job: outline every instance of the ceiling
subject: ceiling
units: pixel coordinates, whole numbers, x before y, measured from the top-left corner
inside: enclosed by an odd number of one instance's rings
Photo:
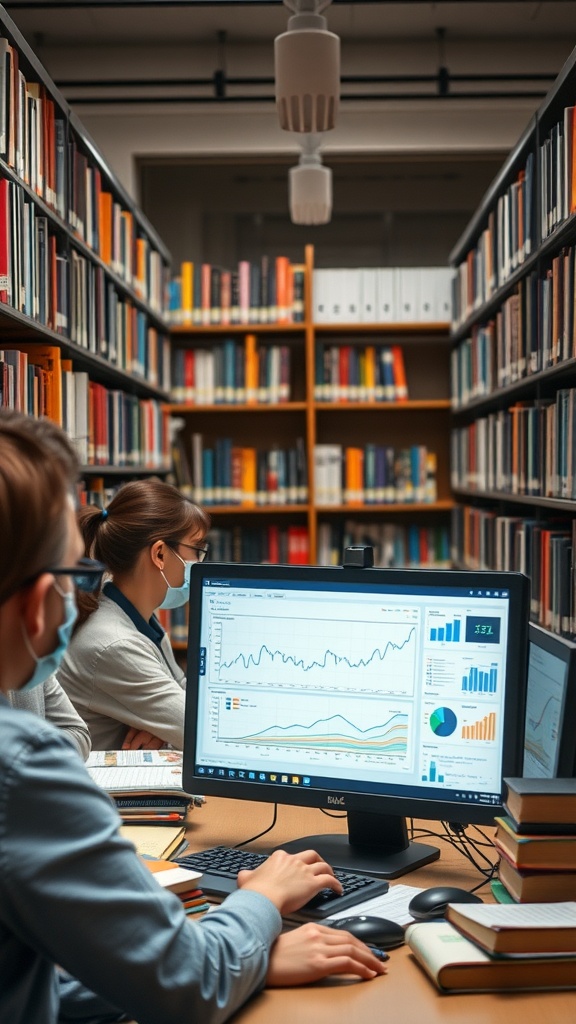
[[[3,5],[29,41],[44,46],[68,44],[91,45],[131,45],[154,42],[161,44],[211,41],[223,30],[231,43],[270,40],[285,29],[290,12],[280,0],[235,0],[231,2],[196,0],[123,0],[97,0],[78,3],[34,0],[9,0]],[[334,1],[324,12],[329,28],[341,37],[344,50],[347,41],[432,39],[439,27],[446,29],[446,41],[503,38],[513,41],[573,36],[576,42],[575,0],[534,2],[530,0],[511,2],[458,2],[438,3],[373,1],[368,3]]]

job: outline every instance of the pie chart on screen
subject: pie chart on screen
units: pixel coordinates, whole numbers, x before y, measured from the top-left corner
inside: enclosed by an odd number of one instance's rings
[[[429,721],[430,726],[435,735],[443,737],[450,736],[455,730],[457,726],[457,719],[455,714],[449,707],[439,707],[431,713]]]

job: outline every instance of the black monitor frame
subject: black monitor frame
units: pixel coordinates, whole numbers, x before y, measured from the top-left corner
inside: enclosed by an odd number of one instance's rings
[[[558,750],[557,765],[553,775],[547,777],[560,778],[564,777],[571,778],[576,777],[576,638],[561,637],[533,623],[529,623],[529,638],[527,684],[527,700],[530,694],[530,651],[532,645],[560,660],[565,667],[566,679],[563,708],[561,709],[558,734]],[[525,732],[525,743],[528,738]],[[527,705],[526,716],[529,710]]]
[[[440,852],[433,847],[408,842],[406,817],[469,824],[492,824],[495,816],[504,814],[505,787],[502,781],[500,803],[487,805],[391,794],[383,790],[377,793],[347,792],[285,787],[210,776],[196,772],[196,732],[199,696],[200,662],[200,616],[202,587],[206,579],[253,579],[280,583],[284,580],[333,584],[339,583],[444,587],[456,586],[476,590],[507,590],[510,594],[508,639],[506,655],[502,764],[501,777],[518,775],[523,756],[529,603],[529,580],[521,573],[447,570],[288,566],[210,562],[194,565],[191,572],[190,615],[183,777],[183,786],[189,792],[201,792],[211,795],[348,812],[349,836],[312,836],[283,848],[293,849],[317,848],[334,866],[363,871],[383,877],[396,877],[438,857]]]

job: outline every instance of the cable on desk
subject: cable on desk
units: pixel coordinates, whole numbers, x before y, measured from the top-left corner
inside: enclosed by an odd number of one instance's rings
[[[477,826],[473,826],[474,830],[479,833],[483,841],[479,841],[466,833],[467,826],[457,823],[441,822],[445,833],[439,833],[429,829],[421,829],[415,830],[412,822],[411,831],[411,838],[434,838],[446,842],[456,851],[463,855],[483,877],[482,881],[471,890],[472,892],[488,883],[494,876],[498,863],[490,860],[483,851],[482,847],[489,847],[494,850],[493,845],[485,834]],[[484,865],[478,862],[477,858],[484,861]]]
[[[265,835],[272,830],[275,825],[277,820],[278,804],[275,802],[273,809],[273,816],[271,824],[265,829],[259,833],[247,839],[236,844],[233,848],[240,848],[256,840]]]

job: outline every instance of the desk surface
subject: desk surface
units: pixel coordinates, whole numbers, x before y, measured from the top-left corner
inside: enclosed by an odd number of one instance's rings
[[[392,1019],[405,1024],[502,1024],[559,1024],[576,1020],[576,992],[478,993],[462,995],[442,995],[414,961],[407,947],[391,951],[388,975],[369,982],[335,978],[310,986],[292,989],[266,990],[252,999],[234,1018],[234,1024],[338,1024],[345,1021],[375,1024]],[[197,850],[220,844],[235,845],[266,829],[272,821],[273,806],[211,797],[203,808],[193,810],[187,835],[191,850]],[[326,816],[317,810],[279,806],[277,823],[271,832],[250,844],[250,848],[264,850],[303,835],[345,831],[345,819]],[[439,842],[441,856],[439,860],[400,878],[397,882],[422,887],[448,883],[470,888],[478,883],[480,876],[462,855],[455,853],[445,842]],[[487,885],[480,893],[488,902],[492,899]]]

